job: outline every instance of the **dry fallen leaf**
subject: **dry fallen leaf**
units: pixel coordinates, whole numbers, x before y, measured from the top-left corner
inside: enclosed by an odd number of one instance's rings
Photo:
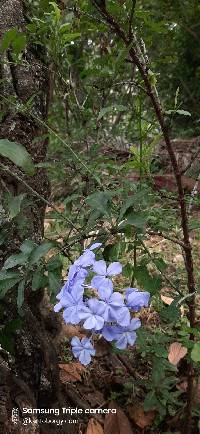
[[[103,428],[102,427],[99,422],[98,423],[95,419],[91,418],[88,423],[86,434],[104,434]]]
[[[169,305],[175,300],[173,298],[162,295],[161,294],[161,299],[165,304]]]
[[[187,353],[187,348],[183,346],[178,342],[175,342],[171,344],[169,348],[168,358],[169,362],[175,366],[177,366],[179,362]]]
[[[155,418],[156,414],[156,412],[155,411],[151,411],[145,412],[142,406],[138,404],[135,405],[130,405],[128,408],[128,412],[131,419],[136,425],[142,429],[147,428],[145,427],[151,426]]]
[[[80,381],[81,379],[81,374],[85,371],[85,367],[78,362],[73,362],[75,363],[61,364],[58,365],[61,371],[60,372],[60,378],[61,382],[65,384],[67,382],[73,382]]]
[[[133,432],[129,421],[127,417],[120,407],[117,405],[115,401],[111,401],[113,402],[110,402],[109,407],[111,409],[117,409],[116,413],[108,413],[105,418],[104,427],[104,434],[133,434]]]

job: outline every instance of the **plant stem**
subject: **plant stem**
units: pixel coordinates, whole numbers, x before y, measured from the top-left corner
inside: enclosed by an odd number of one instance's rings
[[[105,19],[111,30],[113,30],[117,37],[123,41],[126,47],[130,47],[129,54],[133,64],[137,67],[143,80],[146,92],[149,97],[164,138],[166,148],[168,152],[176,181],[178,193],[178,200],[180,208],[181,223],[183,235],[185,262],[187,275],[187,283],[188,291],[191,296],[188,301],[190,327],[193,328],[195,325],[195,287],[193,266],[192,249],[189,236],[189,232],[188,219],[185,200],[184,191],[182,183],[181,175],[170,138],[168,128],[165,122],[164,111],[159,100],[155,86],[152,85],[146,64],[139,48],[137,40],[134,34],[132,36],[132,42],[123,29],[111,14],[107,11],[105,2],[99,2],[96,0],[92,0],[92,2],[103,17]],[[192,424],[192,408],[193,386],[193,368],[192,363],[188,363],[188,367],[187,382],[188,380],[187,397],[187,402],[185,416],[185,425],[184,434],[191,434]],[[195,340],[192,332],[190,335],[190,341]],[[133,42],[135,46],[133,49],[133,44],[129,45]]]

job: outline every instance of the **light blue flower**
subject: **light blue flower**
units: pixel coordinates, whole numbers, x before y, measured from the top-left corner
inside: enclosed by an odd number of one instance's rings
[[[127,307],[128,307],[136,312],[140,310],[143,307],[148,307],[149,303],[150,295],[149,293],[144,291],[145,292],[140,291],[136,288],[128,288],[126,291],[126,298],[127,304],[126,302]]]
[[[135,332],[141,325],[140,319],[136,318],[131,320],[130,325],[126,327],[112,326],[106,326],[102,329],[101,333],[106,340],[109,341],[115,341],[115,346],[119,349],[125,349],[129,345],[134,345],[134,344],[136,340],[137,336]]]
[[[83,296],[84,288],[81,286],[74,288],[72,293],[68,293],[67,291],[56,306],[55,304],[54,311],[57,312],[62,308],[64,308],[63,317],[66,323],[77,324],[80,322],[79,313],[80,308],[84,305],[83,298]]]
[[[87,306],[84,305],[80,310],[79,314],[79,318],[84,321],[83,326],[85,329],[99,331],[97,330],[103,329],[102,328],[104,324],[104,316],[103,316],[105,309],[105,304],[97,299],[96,298],[92,298],[87,301]]]
[[[115,276],[121,273],[122,271],[122,266],[119,262],[115,262],[111,263],[107,268],[106,262],[103,260],[98,260],[100,261],[95,261],[93,265],[93,270],[97,275],[98,276],[94,276],[91,282],[92,287],[93,287],[99,290],[101,288],[112,288],[112,282],[109,277]]]
[[[109,342],[113,341],[113,340],[117,339],[119,326],[109,325],[104,325],[103,329],[100,332],[105,339]]]
[[[88,365],[91,361],[91,356],[94,356],[95,354],[95,350],[89,338],[82,338],[81,340],[77,337],[73,337],[71,341],[73,355],[77,358],[78,358],[81,364]]]
[[[104,302],[106,306],[105,312],[104,313],[104,317],[105,321],[111,322],[112,321],[117,321],[118,324],[124,326],[128,326],[130,323],[130,314],[129,310],[124,304],[123,295],[118,292],[113,292],[113,285],[111,281],[111,284],[109,288],[102,287],[98,289],[98,293],[100,297]]]
[[[103,244],[101,243],[94,243],[93,245],[83,251],[85,252],[74,262],[74,266],[75,265],[83,267],[87,267],[93,265],[95,261],[95,255],[93,252],[94,249],[98,248]]]
[[[82,285],[83,285],[88,274],[88,271],[81,267],[77,265],[74,264],[69,268],[68,279],[64,285],[61,289],[61,291],[57,294],[56,298],[59,300],[68,292],[70,293],[74,290],[72,289]]]

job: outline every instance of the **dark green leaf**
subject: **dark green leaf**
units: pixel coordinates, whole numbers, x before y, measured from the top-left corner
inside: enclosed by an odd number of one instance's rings
[[[0,139],[0,155],[9,159],[15,164],[21,168],[30,175],[33,175],[35,171],[34,165],[31,158],[30,154],[28,152],[22,145],[15,142],[12,142],[6,139]]]
[[[24,300],[24,292],[26,280],[24,278],[21,282],[19,282],[18,289],[17,300],[17,304],[18,310],[19,312],[23,304]]]
[[[58,273],[55,273],[51,271],[52,272],[48,272],[49,286],[50,292],[53,294],[57,293],[57,292],[61,287],[61,282],[60,277],[56,274]]]
[[[200,342],[196,342],[193,347],[193,348],[191,352],[191,357],[194,362],[200,362]]]
[[[11,218],[12,219],[17,216],[20,212],[21,206],[23,200],[26,195],[24,194],[20,194],[20,195],[13,197],[12,197],[9,199],[7,204],[9,213]]]
[[[34,272],[32,280],[32,289],[33,291],[37,291],[39,289],[43,287],[44,277],[44,270],[42,269],[38,269]]]
[[[107,107],[104,107],[104,108],[100,110],[97,120],[99,121],[101,119],[107,114],[109,113],[122,112],[127,110],[127,107],[126,107],[122,105],[116,105],[118,104]]]
[[[44,243],[39,246],[35,247],[32,251],[30,255],[29,261],[30,265],[33,265],[40,261],[42,257],[44,257],[48,252],[48,251],[54,247],[55,247],[54,243],[50,242],[45,242],[47,243]]]
[[[126,199],[126,200],[122,205],[119,216],[119,222],[124,216],[124,215],[128,209],[134,205],[135,201],[135,196],[133,196]]]
[[[20,245],[20,250],[25,254],[30,254],[37,245],[33,241],[29,240],[25,240],[21,246]]]
[[[17,29],[15,28],[11,28],[4,34],[1,42],[0,51],[2,53],[7,49],[16,36],[17,34]]]
[[[107,213],[108,211],[108,203],[111,197],[110,193],[108,192],[99,192],[95,193],[91,194],[93,195],[88,196],[86,200],[85,201],[90,207],[96,211],[98,211],[103,214]]]
[[[165,321],[169,323],[171,323],[175,322],[179,319],[180,315],[180,309],[181,308],[177,307],[177,302],[175,299],[169,306],[164,308],[160,313],[161,318]]]
[[[21,279],[22,281],[22,277],[19,273],[8,273],[7,278],[6,277],[2,280],[0,280],[0,299],[4,298],[8,290],[15,286]],[[12,278],[11,275],[12,274]]]
[[[134,269],[134,277],[136,278],[138,285],[143,287],[143,289],[144,289],[152,294],[154,294],[160,289],[161,289],[162,284],[162,280],[160,276],[158,275],[151,276],[146,266],[139,266]]]
[[[4,269],[8,269],[16,267],[18,265],[25,265],[27,263],[29,255],[28,254],[20,253],[18,254],[11,255],[9,258],[8,257],[4,264]]]
[[[18,33],[15,37],[12,42],[12,47],[15,54],[18,55],[25,49],[26,45],[26,35],[22,33]]]
[[[54,255],[56,256],[51,257],[47,264],[47,270],[50,271],[58,270],[62,269],[62,263],[58,255]]]

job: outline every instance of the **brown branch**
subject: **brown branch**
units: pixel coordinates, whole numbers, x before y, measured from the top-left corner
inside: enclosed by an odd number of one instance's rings
[[[136,49],[131,46],[129,52],[130,57],[132,61],[137,67],[143,80],[145,87],[158,121],[165,141],[165,145],[169,155],[174,174],[176,181],[178,193],[178,200],[180,208],[181,222],[183,235],[185,263],[186,266],[188,291],[191,296],[188,301],[190,326],[193,328],[195,325],[195,287],[193,267],[192,248],[189,237],[189,232],[188,219],[181,175],[170,138],[167,125],[165,124],[164,112],[154,88],[151,83],[148,73],[148,69],[144,61],[140,59],[140,52],[138,56],[138,52],[137,41],[135,37],[134,38]],[[92,0],[93,3],[115,33],[117,37],[123,41],[126,47],[130,46],[130,39],[115,19],[106,9],[105,3],[98,3],[97,0]],[[191,434],[192,410],[193,381],[192,376],[193,370],[192,363],[189,363],[188,368],[188,383],[185,427],[185,434]],[[190,340],[194,339],[193,333],[190,336]]]

